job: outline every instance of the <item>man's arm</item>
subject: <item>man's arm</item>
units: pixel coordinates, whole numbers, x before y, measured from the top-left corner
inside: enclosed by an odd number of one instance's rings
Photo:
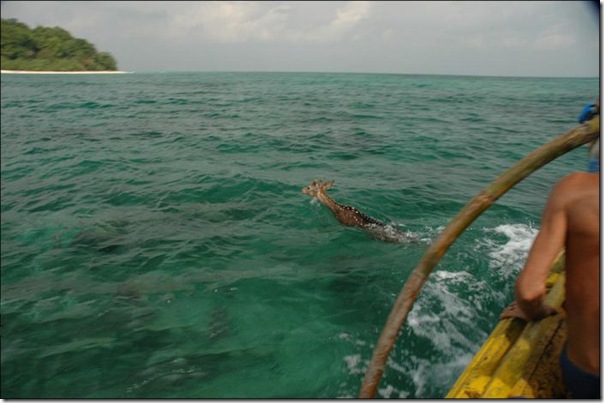
[[[530,321],[535,321],[556,313],[554,309],[543,304],[546,291],[545,281],[555,258],[563,247],[565,242],[567,229],[566,201],[573,188],[569,188],[569,181],[565,178],[556,184],[545,206],[540,230],[532,246],[526,263],[516,282],[515,288],[516,302],[502,313],[501,318],[518,317]]]

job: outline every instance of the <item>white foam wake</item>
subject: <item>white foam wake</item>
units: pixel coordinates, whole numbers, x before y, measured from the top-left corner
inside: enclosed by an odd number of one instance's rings
[[[493,240],[488,240],[491,250],[488,254],[490,259],[489,264],[490,268],[498,270],[507,275],[515,275],[522,267],[527,257],[531,247],[539,230],[527,224],[504,224],[492,229],[486,229],[487,232],[494,232],[505,236],[509,239],[503,244],[496,244]]]

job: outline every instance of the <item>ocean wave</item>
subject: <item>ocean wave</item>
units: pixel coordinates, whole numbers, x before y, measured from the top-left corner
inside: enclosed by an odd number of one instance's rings
[[[485,232],[503,235],[507,240],[503,243],[498,243],[490,239],[485,239],[487,246],[490,250],[487,254],[490,258],[489,264],[490,268],[495,269],[508,276],[515,275],[522,266],[526,259],[530,249],[539,230],[528,224],[504,224],[494,228],[485,230]]]

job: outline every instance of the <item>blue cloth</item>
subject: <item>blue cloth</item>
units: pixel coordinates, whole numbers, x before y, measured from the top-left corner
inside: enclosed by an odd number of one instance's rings
[[[594,117],[596,110],[596,105],[594,104],[587,104],[580,113],[578,117],[578,122],[583,123],[586,121],[590,120]]]
[[[590,158],[588,162],[588,166],[587,171],[589,173],[595,173],[600,171],[600,160],[597,158]]]
[[[600,399],[601,394],[600,387],[600,377],[595,375],[589,374],[575,366],[569,359],[567,355],[566,346],[564,346],[560,356],[560,364],[562,372],[562,377],[567,388],[570,392],[573,399]]]

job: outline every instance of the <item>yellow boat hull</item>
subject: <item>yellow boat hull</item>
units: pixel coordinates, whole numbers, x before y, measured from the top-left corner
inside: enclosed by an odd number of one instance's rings
[[[558,359],[566,338],[566,323],[563,310],[565,273],[563,265],[564,259],[561,253],[554,265],[547,281],[549,291],[545,303],[558,309],[562,314],[549,317],[538,322],[528,323],[519,319],[509,319],[501,320],[445,397],[447,398],[512,398],[517,397],[554,399],[567,397],[567,393],[563,385]]]

